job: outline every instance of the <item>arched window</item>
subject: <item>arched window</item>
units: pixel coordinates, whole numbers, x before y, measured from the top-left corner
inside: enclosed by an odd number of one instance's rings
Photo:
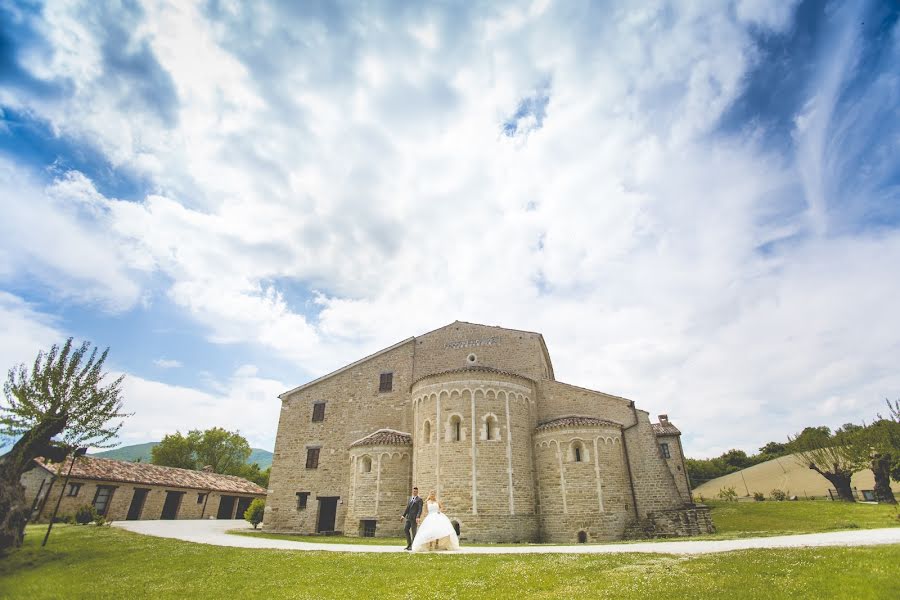
[[[499,439],[498,435],[499,431],[498,424],[496,417],[492,415],[488,415],[485,419],[484,423],[485,435],[485,440],[495,440]]]
[[[582,530],[583,531],[579,531],[577,535],[578,543],[586,543],[587,541],[587,534],[586,532]]]
[[[360,462],[360,472],[365,473],[370,473],[372,469],[372,459],[368,456],[363,456]]]
[[[461,418],[457,415],[453,415],[449,421],[449,437],[450,441],[462,441],[462,422]]]
[[[569,462],[584,463],[589,462],[589,454],[584,444],[581,440],[574,440],[571,445],[569,451]]]
[[[431,425],[430,421],[426,420],[423,427],[423,439],[425,444],[431,443]]]

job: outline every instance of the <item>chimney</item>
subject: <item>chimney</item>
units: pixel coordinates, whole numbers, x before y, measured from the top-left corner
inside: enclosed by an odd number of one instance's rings
[[[668,415],[666,414],[662,414],[658,416],[660,424],[663,425],[668,425],[669,423]]]
[[[202,467],[201,471],[205,473],[213,473],[213,468],[211,465],[207,465],[203,467]]]

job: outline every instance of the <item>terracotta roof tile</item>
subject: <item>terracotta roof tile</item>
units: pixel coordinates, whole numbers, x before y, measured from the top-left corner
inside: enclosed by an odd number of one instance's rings
[[[410,434],[390,429],[381,429],[351,444],[350,447],[382,445],[411,445],[412,439]]]
[[[663,435],[679,435],[682,433],[676,427],[669,422],[665,423],[653,423],[652,428],[656,436]]]
[[[553,429],[579,427],[604,426],[621,427],[620,424],[607,420],[593,417],[573,415],[570,415],[542,423],[537,426],[535,431],[544,431]]]
[[[240,477],[157,465],[83,456],[76,461],[71,474],[72,478],[153,485],[215,491],[228,493],[265,494],[266,490],[254,483]],[[38,458],[37,462],[55,474],[60,465]],[[71,459],[68,459],[63,467],[62,473],[67,472]]]

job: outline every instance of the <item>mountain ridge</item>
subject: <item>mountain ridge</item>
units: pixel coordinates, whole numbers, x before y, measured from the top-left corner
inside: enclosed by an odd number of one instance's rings
[[[151,462],[151,450],[160,442],[146,442],[148,443],[130,445],[95,453],[91,453],[90,456],[115,460]],[[250,457],[248,459],[248,464],[257,463],[262,471],[271,466],[273,453],[267,450],[258,448],[252,448]]]

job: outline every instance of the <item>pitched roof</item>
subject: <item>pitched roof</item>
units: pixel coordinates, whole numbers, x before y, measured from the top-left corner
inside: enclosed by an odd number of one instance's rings
[[[663,435],[679,435],[682,433],[674,425],[669,422],[664,423],[655,423],[651,424],[654,434],[658,436]]]
[[[351,444],[350,447],[385,445],[411,445],[412,441],[411,434],[389,429],[380,429],[375,432]]]
[[[521,374],[482,365],[471,365],[428,374],[421,377],[414,382],[413,385],[427,378],[443,375],[456,373],[471,372],[486,372],[517,377],[533,381],[531,378]]]
[[[265,494],[266,490],[254,483],[240,477],[157,465],[83,456],[78,459],[72,468],[71,477],[75,478],[184,488],[232,493],[253,494]],[[37,458],[36,462],[53,473],[57,473],[60,465]],[[66,460],[60,472],[67,472],[72,458]]]
[[[535,430],[536,432],[554,429],[581,427],[604,426],[621,427],[620,424],[607,420],[593,417],[574,415],[570,415],[545,422],[538,425]]]

